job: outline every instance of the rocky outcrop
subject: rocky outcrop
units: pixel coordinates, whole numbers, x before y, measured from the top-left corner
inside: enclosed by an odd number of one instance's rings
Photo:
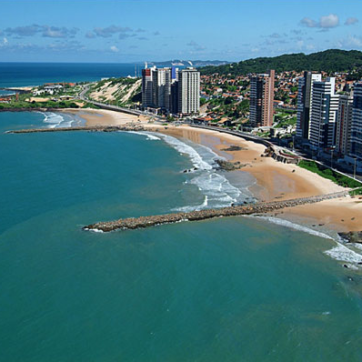
[[[238,161],[236,162],[232,162],[220,159],[216,159],[215,161],[222,170],[231,171],[240,169],[248,165],[249,164],[243,164]]]
[[[348,191],[306,198],[302,198],[282,201],[277,201],[266,203],[258,203],[240,206],[233,206],[217,209],[209,209],[197,211],[176,213],[161,215],[121,219],[115,221],[105,222],[100,222],[83,227],[83,230],[93,230],[107,232],[113,231],[119,229],[123,230],[132,229],[144,228],[152,226],[172,223],[186,221],[197,221],[219,217],[235,216],[244,215],[269,213],[285,208],[306,204],[314,203],[329,199],[343,197],[348,195]]]
[[[338,233],[341,238],[345,240],[349,243],[362,243],[362,231],[356,231],[352,232],[342,233]]]
[[[227,148],[221,149],[221,151],[234,151],[247,150],[247,149],[240,146],[232,145]]]

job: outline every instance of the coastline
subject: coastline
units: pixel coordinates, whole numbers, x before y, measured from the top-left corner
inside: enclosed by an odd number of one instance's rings
[[[62,109],[61,112],[76,115],[84,119],[87,126],[116,126],[128,124],[137,124],[152,132],[158,132],[178,138],[183,138],[210,148],[217,154],[233,162],[238,161],[246,165],[240,170],[236,170],[231,172],[246,172],[253,176],[256,182],[249,189],[258,200],[267,202],[274,201],[280,201],[295,198],[302,198],[343,191],[346,189],[312,172],[294,165],[281,163],[269,157],[263,157],[265,146],[231,135],[212,130],[193,128],[187,125],[175,126],[165,126],[151,123],[147,117],[139,117],[128,114],[108,110],[80,109]],[[291,207],[285,213],[281,211],[270,215],[297,223],[301,222],[313,228],[318,227],[326,228],[335,232],[360,231],[362,223],[362,201],[357,197],[348,197],[342,199],[322,201],[316,204]],[[231,146],[239,146],[242,150],[232,151],[227,149]]]

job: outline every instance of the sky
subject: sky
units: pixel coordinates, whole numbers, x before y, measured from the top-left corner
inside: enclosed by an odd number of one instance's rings
[[[311,53],[327,49],[362,50],[362,1],[358,0],[173,0],[0,0],[0,62],[101,62],[118,63],[172,60],[216,60],[237,61],[264,56],[273,56],[289,53]]]

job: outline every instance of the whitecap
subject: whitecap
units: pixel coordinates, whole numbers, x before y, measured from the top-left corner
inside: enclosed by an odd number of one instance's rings
[[[334,240],[333,237],[329,236],[329,235],[309,228],[283,219],[273,217],[265,216],[245,216],[255,218],[266,220],[270,222],[275,224],[293,229],[307,233],[311,235],[317,236],[323,238]]]
[[[72,127],[72,123],[74,122],[74,119],[66,120],[62,115],[58,113],[48,112],[37,112],[40,113],[44,116],[43,122],[48,124],[48,128]]]
[[[186,206],[173,209],[172,211],[184,212],[188,213],[186,212],[198,211],[204,209],[208,207],[208,196],[206,195],[204,199],[203,203],[197,206]]]
[[[93,229],[87,229],[90,231],[97,233],[104,233],[104,231],[100,229],[95,229],[97,228]]]
[[[212,165],[204,161],[200,155],[194,148],[187,144],[171,136],[165,135],[160,135],[161,138],[168,144],[177,150],[179,153],[188,155],[194,166],[201,170],[210,170],[212,169]]]
[[[136,131],[127,131],[127,133],[130,133],[142,136],[146,136],[147,138],[147,140],[161,140],[161,139],[153,134],[154,133],[144,131],[140,132]]]
[[[331,257],[336,260],[351,263],[357,263],[362,261],[362,256],[354,251],[343,245],[337,242],[337,246],[329,250],[325,251],[325,254],[329,255]],[[356,268],[355,265],[354,268]]]

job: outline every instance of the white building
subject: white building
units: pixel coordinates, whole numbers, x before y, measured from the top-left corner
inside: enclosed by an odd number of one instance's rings
[[[310,140],[311,144],[315,149],[320,148],[326,148],[333,147],[335,143],[335,128],[336,114],[338,110],[339,100],[339,96],[335,94],[335,78],[328,78],[325,82],[313,82],[312,99],[312,103],[310,121]]]
[[[310,122],[311,108],[313,89],[313,83],[318,81],[322,81],[322,77],[321,74],[313,74],[310,72],[304,72],[304,77],[299,78],[298,89],[298,104],[297,123],[296,136],[300,138],[306,139],[310,139]]]
[[[171,81],[172,83],[171,74],[171,68],[165,68],[161,69],[155,69],[153,73],[153,102],[155,107],[164,109],[169,110],[171,106]]]
[[[353,101],[353,94],[347,94],[339,96],[339,106],[337,114],[336,125],[336,151],[344,155],[348,155],[350,153],[351,139],[351,133]]]
[[[350,155],[356,158],[360,161],[362,161],[362,82],[354,84],[353,110],[352,118],[351,135],[351,150]]]
[[[200,73],[196,69],[192,68],[182,69],[178,74],[179,78],[178,93],[178,109],[179,113],[186,114],[192,114],[199,113],[200,105]]]

